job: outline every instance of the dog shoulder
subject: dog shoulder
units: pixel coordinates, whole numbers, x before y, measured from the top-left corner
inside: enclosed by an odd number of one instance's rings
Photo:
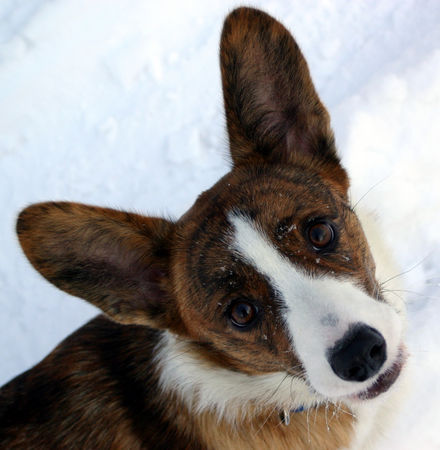
[[[145,448],[146,442],[154,448],[161,444],[169,448],[186,441],[184,436],[178,436],[175,426],[162,416],[155,369],[151,359],[161,332],[142,326],[118,324],[100,315],[69,336],[36,366],[13,379],[0,390],[0,442],[7,447],[72,448]],[[198,443],[187,441],[191,448],[198,448]]]

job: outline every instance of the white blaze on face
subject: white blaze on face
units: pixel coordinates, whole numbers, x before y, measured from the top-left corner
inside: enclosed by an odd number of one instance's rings
[[[232,247],[244,262],[252,266],[267,279],[281,296],[286,308],[285,322],[287,331],[297,355],[305,367],[309,381],[316,391],[329,398],[344,396],[359,393],[372,385],[379,375],[391,367],[397,358],[402,337],[402,320],[394,309],[386,303],[374,299],[348,279],[343,280],[327,276],[312,278],[278,251],[269,239],[249,218],[230,213],[229,220],[234,228]],[[386,341],[387,357],[384,365],[377,376],[363,382],[351,382],[342,380],[333,372],[327,359],[327,353],[334,345],[337,340],[341,339],[351,326],[358,323],[363,323],[379,331]]]

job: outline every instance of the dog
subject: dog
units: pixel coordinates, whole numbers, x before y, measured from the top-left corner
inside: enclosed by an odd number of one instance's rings
[[[279,22],[260,10],[239,7],[226,17],[221,37],[220,58],[223,93],[232,169],[210,189],[202,193],[188,211],[177,221],[69,202],[50,202],[31,205],[19,214],[16,230],[24,253],[36,270],[55,286],[100,308],[103,313],[66,338],[41,362],[5,385],[0,392],[0,444],[1,448],[246,449],[319,449],[364,448],[372,444],[400,396],[406,367],[405,332],[405,305],[398,299],[389,299],[384,291],[370,246],[348,195],[349,179],[336,150],[329,115],[314,89],[306,61],[293,37]]]

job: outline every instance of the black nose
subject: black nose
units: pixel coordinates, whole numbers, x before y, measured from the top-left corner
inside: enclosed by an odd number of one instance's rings
[[[386,344],[384,339],[379,331],[364,324],[359,323],[353,326],[328,352],[328,360],[335,374],[343,380],[360,382],[364,381],[378,373],[386,359]]]

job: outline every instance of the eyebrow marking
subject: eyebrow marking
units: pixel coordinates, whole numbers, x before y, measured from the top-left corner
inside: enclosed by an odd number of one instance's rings
[[[251,222],[249,218],[235,214],[230,214],[229,219],[235,230],[234,237],[233,248],[243,260],[249,263],[262,274],[269,278],[278,290],[282,288],[283,282],[286,278],[294,276],[295,271],[288,270],[288,274],[286,269],[290,269],[290,261],[277,250],[267,236],[263,234],[262,230],[258,230]]]

